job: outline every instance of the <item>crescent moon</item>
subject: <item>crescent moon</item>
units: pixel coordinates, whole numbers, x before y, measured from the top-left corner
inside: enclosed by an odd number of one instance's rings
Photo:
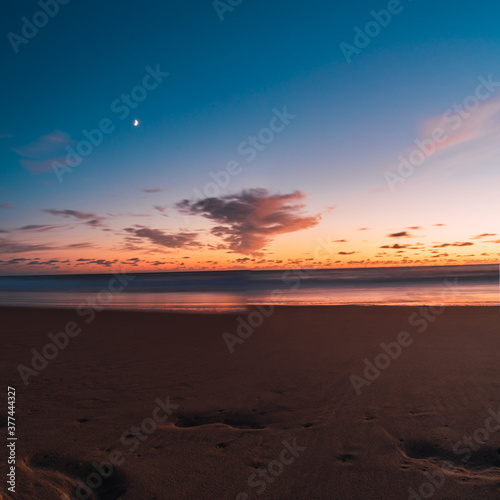
[[[139,121],[136,119],[133,124],[134,126],[138,126],[139,125]]]

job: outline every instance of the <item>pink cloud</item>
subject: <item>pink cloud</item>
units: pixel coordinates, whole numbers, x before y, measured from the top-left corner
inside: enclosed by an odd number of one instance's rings
[[[70,135],[58,130],[47,135],[43,135],[33,142],[20,148],[13,148],[13,151],[21,157],[20,161],[21,165],[31,172],[45,172],[51,170],[53,162],[57,162],[64,163],[66,151],[66,147],[75,143],[71,138]]]
[[[469,111],[463,110],[463,116],[458,112],[448,112],[443,115],[432,117],[422,124],[421,138],[432,138],[434,133],[439,129],[443,131],[446,137],[443,141],[434,143],[437,152],[456,145],[462,144],[471,140],[486,136],[499,129],[500,105],[500,100],[493,100],[482,103],[474,110]]]
[[[181,213],[188,215],[200,215],[218,224],[212,228],[211,233],[220,238],[226,243],[228,249],[238,253],[247,254],[257,254],[278,235],[308,229],[317,225],[321,219],[321,214],[310,216],[304,214],[305,205],[301,202],[306,198],[305,194],[297,190],[291,193],[282,195],[278,194],[272,195],[265,189],[249,189],[236,194],[217,198],[208,198],[197,201],[185,200],[177,205]]]

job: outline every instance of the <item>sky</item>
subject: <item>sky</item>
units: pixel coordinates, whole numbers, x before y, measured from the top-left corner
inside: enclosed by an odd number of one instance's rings
[[[239,269],[275,269],[302,266],[323,268],[498,263],[498,203],[500,136],[500,4],[492,0],[476,6],[464,1],[413,1],[303,2],[231,0],[170,2],[152,0],[145,2],[44,0],[9,2],[0,21],[0,56],[4,64],[0,84],[0,275],[132,271]]]

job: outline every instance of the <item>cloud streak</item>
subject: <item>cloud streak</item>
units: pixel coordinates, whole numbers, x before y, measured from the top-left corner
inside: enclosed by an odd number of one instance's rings
[[[48,250],[52,250],[55,248],[53,246],[42,244],[32,244],[12,241],[5,238],[0,238],[0,254],[7,254],[16,253],[14,254],[36,251]]]
[[[438,151],[467,142],[471,140],[490,135],[498,130],[498,126],[497,119],[500,113],[500,100],[496,99],[481,103],[476,110],[464,113],[463,115],[456,113],[447,113],[441,116],[431,118],[424,123],[422,129],[422,135],[425,137],[432,137],[433,132],[438,129],[445,131],[446,135],[446,139],[440,143],[435,143],[436,151]]]
[[[201,247],[200,243],[196,241],[197,233],[191,232],[166,233],[162,230],[149,228],[144,226],[138,226],[131,228],[125,228],[124,230],[134,236],[134,241],[147,240],[155,245],[173,249],[196,247]]]
[[[103,226],[102,221],[107,219],[105,217],[99,216],[93,213],[87,213],[75,210],[67,209],[62,210],[54,209],[43,209],[42,212],[48,213],[55,216],[62,217],[68,219],[73,219],[84,222],[84,223],[93,227],[99,227]]]
[[[28,170],[33,173],[40,173],[52,170],[52,165],[54,161],[64,162],[67,152],[66,147],[75,143],[69,135],[59,130],[55,130],[54,132],[40,137],[35,141],[25,146],[12,150],[20,156],[21,156],[20,163]]]

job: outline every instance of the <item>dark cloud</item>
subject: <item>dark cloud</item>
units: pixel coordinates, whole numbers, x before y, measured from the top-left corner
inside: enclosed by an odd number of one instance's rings
[[[342,251],[337,253],[340,255],[351,255],[356,253],[358,253],[353,251],[351,252],[344,252]]]
[[[89,264],[93,264],[100,265],[107,267],[111,267],[112,264],[117,262],[116,260],[112,261],[105,260],[103,259],[98,259],[100,260],[90,261]]]
[[[76,266],[83,265],[91,264],[100,265],[106,267],[110,267],[114,264],[118,262],[118,260],[116,259],[112,261],[107,260],[103,259],[85,259],[81,258],[76,261],[77,262]]]
[[[80,220],[85,220],[99,218],[96,214],[90,213],[86,213],[74,210],[67,209],[63,210],[51,209],[42,209],[43,212],[51,214],[55,216],[61,216],[65,218],[74,218]]]
[[[89,220],[84,223],[93,227],[102,226],[101,220],[99,219],[93,219]]]
[[[418,226],[410,226],[412,227],[408,227],[407,229],[414,230],[419,230],[423,229],[422,227]]]
[[[49,250],[55,249],[54,247],[47,245],[42,244],[38,245],[12,241],[5,238],[0,238],[0,253],[22,253],[34,251]]]
[[[149,240],[153,244],[169,248],[179,248],[198,247],[202,245],[196,241],[197,233],[189,232],[180,232],[172,234],[168,234],[158,229],[153,229],[143,226],[137,226],[132,228],[125,228],[124,230],[131,234],[133,234],[136,238]]]
[[[94,246],[92,243],[84,242],[80,243],[76,243],[67,245],[65,248],[71,249],[78,248],[89,248]]]
[[[359,228],[358,231],[365,231],[370,230],[370,228],[362,227],[363,228]]]
[[[58,259],[53,259],[46,261],[42,261],[38,258],[31,259],[21,258],[16,258],[5,262],[0,260],[0,264],[9,266],[14,265],[14,266],[19,265],[34,266],[32,265],[40,266],[59,267],[58,264],[61,263]]]
[[[43,225],[33,224],[31,225],[27,225],[19,228],[18,230],[21,231],[30,231],[41,232],[48,231],[62,227],[63,226],[53,225]]]
[[[379,248],[386,249],[402,249],[407,248],[410,246],[408,245],[403,245],[395,244],[391,246],[387,245],[382,246]]]
[[[236,253],[249,254],[256,254],[278,235],[298,231],[316,226],[321,219],[321,215],[308,216],[303,213],[305,206],[302,202],[306,195],[298,190],[289,194],[279,195],[272,195],[265,189],[252,189],[243,191],[237,194],[216,198],[208,198],[198,201],[185,200],[177,205],[180,212],[187,215],[200,215],[219,224],[210,231],[216,236],[223,239],[229,249]]]
[[[0,261],[2,264],[3,265],[15,265],[26,262],[30,261],[32,259],[20,258],[16,258],[8,261]]]
[[[151,194],[152,193],[158,193],[163,191],[163,189],[157,188],[153,188],[149,189],[143,189],[142,191],[145,193]]]
[[[167,210],[168,206],[166,204],[165,206],[155,205],[153,208],[158,211],[162,213],[163,213]]]
[[[443,248],[451,246],[454,247],[461,247],[472,246],[475,244],[471,242],[456,242],[454,243],[446,243],[435,245],[431,248]]]
[[[480,234],[471,238],[472,239],[480,239],[488,237],[494,237],[498,235],[495,233],[483,233],[481,234]]]
[[[79,221],[85,221],[84,223],[93,227],[102,227],[102,221],[106,219],[93,213],[87,213],[75,210],[69,209],[60,210],[56,209],[43,209],[42,211],[49,214],[60,217],[72,219],[75,219]]]
[[[27,265],[46,265],[53,266],[56,264],[60,263],[60,261],[56,259],[54,259],[47,261],[43,261],[35,260],[27,263]]]
[[[9,209],[13,208],[14,204],[12,203],[2,203],[4,204],[0,204],[0,209]]]
[[[407,238],[414,237],[406,231],[402,231],[400,232],[394,233],[387,235],[387,237],[394,238],[398,238],[407,237]]]

